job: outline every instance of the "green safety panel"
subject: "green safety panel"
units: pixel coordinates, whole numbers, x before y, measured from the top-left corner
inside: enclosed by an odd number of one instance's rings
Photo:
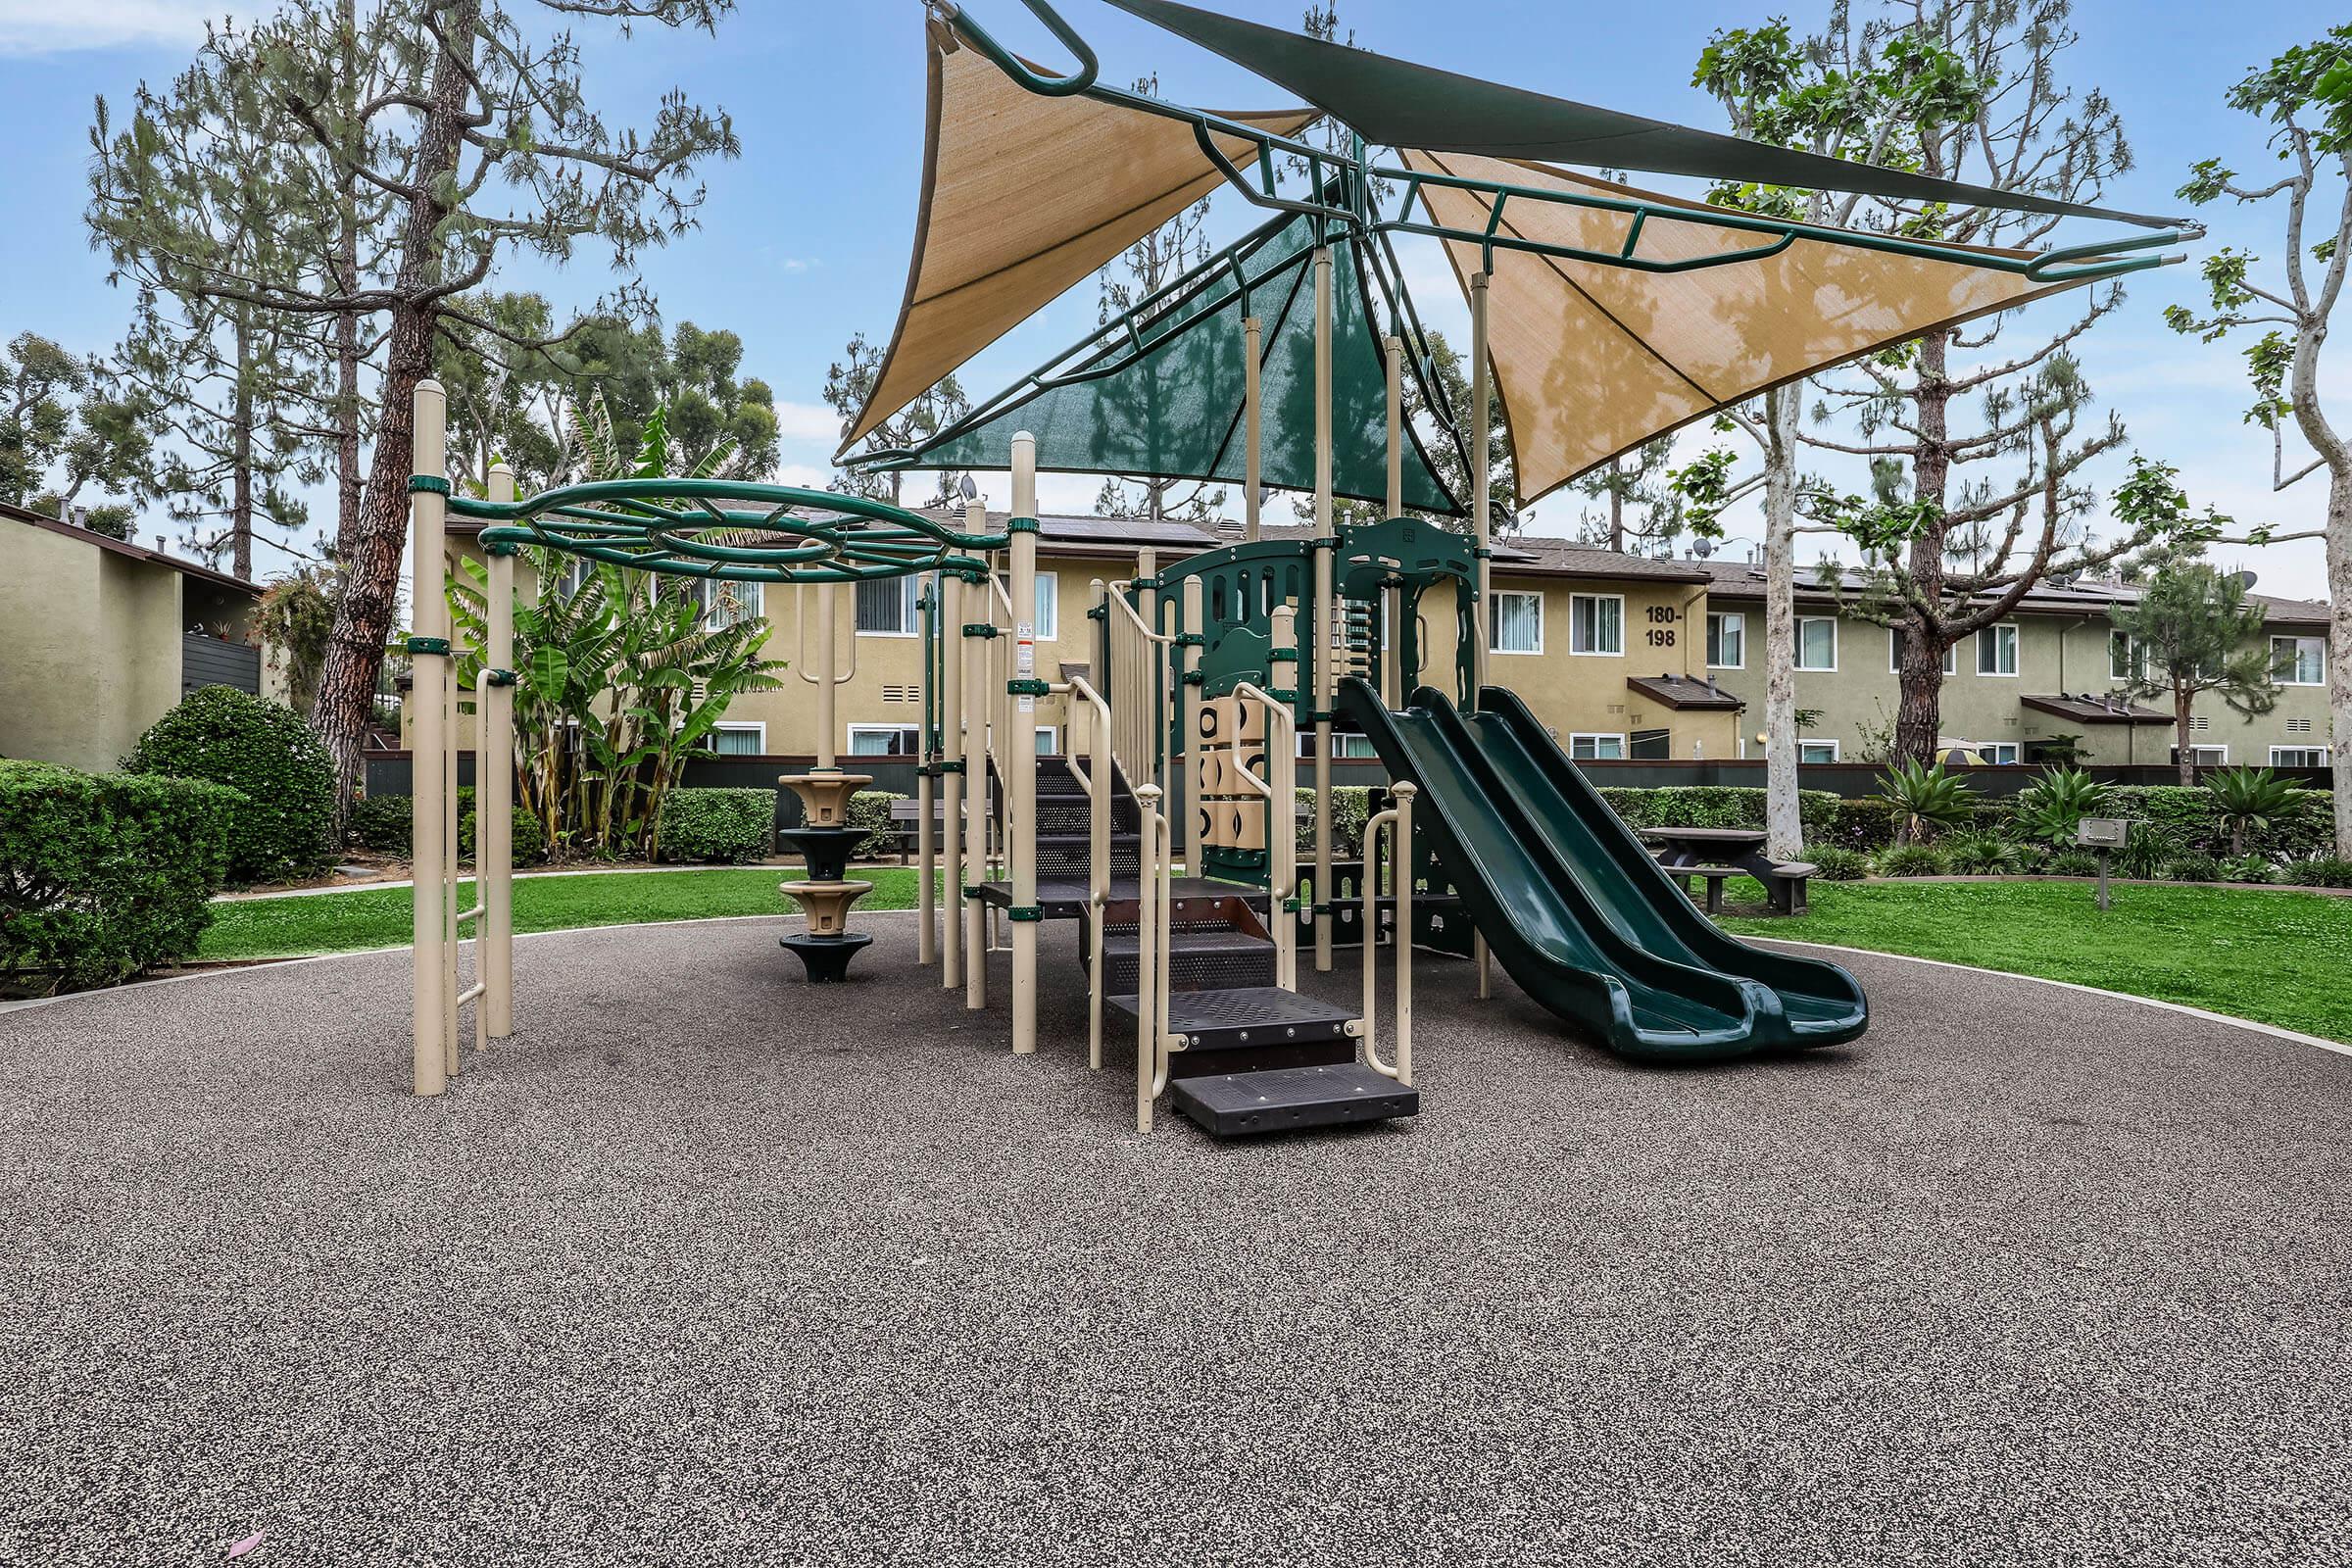
[[[1172,0],[1111,0],[1112,4],[1217,53],[1322,109],[1377,146],[1460,152],[1895,198],[2117,220],[2149,227],[2169,226],[2179,220],[2123,213],[2018,191],[2005,191],[1793,150],[1501,85],[1228,17]]]
[[[1278,219],[1236,249],[1246,295],[1230,270],[1127,336],[1112,337],[1093,357],[968,429],[955,432],[894,466],[928,468],[1003,468],[1009,465],[1012,436],[1023,429],[1036,435],[1042,470],[1242,482],[1246,462],[1244,317],[1253,311],[1262,321],[1263,482],[1310,493],[1315,484],[1313,220],[1302,216]],[[1387,495],[1387,393],[1381,337],[1352,241],[1340,240],[1334,253],[1334,482],[1337,495],[1380,503]],[[1409,424],[1403,492],[1408,511],[1459,516],[1463,508],[1446,488]]]

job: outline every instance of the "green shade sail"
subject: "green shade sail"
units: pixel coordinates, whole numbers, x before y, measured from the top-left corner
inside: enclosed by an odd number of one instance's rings
[[[1109,0],[1110,4],[1170,30],[1296,93],[1376,144],[1864,194],[1901,200],[1997,208],[2164,227],[2179,220],[2122,213],[2027,193],[2004,191],[1791,150],[1508,87],[1223,16],[1173,0]]]
[[[1287,216],[1255,231],[1212,263],[1200,287],[1177,294],[1156,314],[1138,311],[915,452],[882,455],[872,466],[891,468],[1002,468],[1009,466],[1012,435],[1025,430],[1036,435],[1041,470],[1242,483],[1246,470],[1245,317],[1254,313],[1262,321],[1263,483],[1306,492],[1314,489],[1314,219]],[[1381,504],[1387,497],[1387,393],[1382,339],[1355,238],[1334,240],[1334,485],[1337,495]],[[1408,421],[1403,493],[1408,511],[1453,516],[1463,514]]]

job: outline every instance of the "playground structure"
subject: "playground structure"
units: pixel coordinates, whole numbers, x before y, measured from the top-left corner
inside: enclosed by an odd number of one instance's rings
[[[1005,468],[1011,517],[997,534],[976,503],[960,526],[870,499],[746,482],[650,478],[580,484],[518,500],[504,469],[479,499],[451,493],[440,387],[418,388],[415,441],[416,1092],[438,1095],[461,1069],[460,1007],[472,1003],[476,1051],[514,1033],[508,767],[483,771],[480,900],[457,908],[454,717],[443,539],[449,514],[482,522],[491,601],[475,692],[486,758],[512,755],[515,561],[526,545],[671,577],[789,584],[815,597],[818,765],[779,781],[801,799],[805,931],[784,937],[813,982],[842,980],[857,951],[845,803],[865,780],[838,768],[836,601],[860,580],[924,575],[919,959],[982,1009],[996,956],[1007,957],[1011,1051],[1037,1051],[1039,927],[1072,921],[1089,976],[1089,1064],[1102,1067],[1107,1015],[1134,1020],[1137,1129],[1149,1131],[1160,1097],[1220,1136],[1414,1114],[1411,954],[1418,945],[1492,964],[1577,1030],[1637,1060],[1699,1061],[1852,1040],[1869,1019],[1861,989],[1837,966],[1757,951],[1723,935],[1642,848],[1515,696],[1489,681],[1490,385],[1505,405],[1524,504],[1641,442],[1779,383],[1939,326],[2147,266],[2186,229],[2031,254],[1838,229],[1705,206],[1522,161],[1539,145],[1622,167],[2007,206],[2157,226],[2149,220],[1773,149],[1494,87],[1154,0],[1112,0],[1300,92],[1313,110],[1222,117],[1099,86],[1093,54],[1045,0],[1024,2],[1080,60],[1060,78],[1020,61],[955,6],[930,6],[930,122],[922,218],[901,326],[846,451],[900,408],[1210,188],[1236,189],[1270,220],[914,450],[859,454],[865,469]],[[1245,486],[1243,540],[1092,586],[1090,665],[1036,668],[1037,477],[1041,469],[1232,480]],[[1393,248],[1399,234],[1445,244],[1471,310],[1471,410],[1448,407]],[[1336,853],[1330,764],[1342,729],[1366,737],[1393,779],[1351,863]],[[1299,990],[1301,945],[1321,973],[1349,939],[1363,949],[1360,1002],[1345,1007]],[[1263,536],[1261,485],[1312,491],[1308,537]],[[1032,739],[1039,699],[1069,700],[1067,756],[1041,760]],[[1378,951],[1387,937],[1396,968],[1388,1054],[1380,1053]],[[1001,220],[1013,188],[1067,193],[1021,224]],[[1292,818],[1301,745],[1312,781],[1305,865]],[[1320,111],[1351,128],[1346,153],[1298,139]],[[1424,438],[1452,445],[1471,495],[1449,493]],[[476,980],[460,990],[460,934],[473,924]],[[1341,524],[1340,497],[1378,504],[1379,521]],[[949,881],[944,933],[933,870]]]

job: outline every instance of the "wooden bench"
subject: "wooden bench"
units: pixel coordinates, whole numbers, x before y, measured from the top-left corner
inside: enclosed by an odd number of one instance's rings
[[[1756,868],[1737,866],[1666,866],[1668,874],[1680,880],[1688,892],[1691,881],[1705,881],[1703,907],[1710,916],[1723,913],[1723,885],[1734,877],[1755,877],[1764,883],[1775,915],[1799,916],[1809,911],[1808,883],[1818,868],[1806,862],[1774,862],[1759,875]]]

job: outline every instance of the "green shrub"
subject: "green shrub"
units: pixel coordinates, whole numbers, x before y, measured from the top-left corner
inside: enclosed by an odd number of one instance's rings
[[[2113,855],[2112,865],[2115,873],[2127,878],[2146,880],[2160,878],[2169,862],[2184,852],[2171,833],[2156,823],[2135,820],[2129,829],[2124,846]]]
[[[66,989],[115,984],[157,965],[190,956],[212,916],[208,901],[226,882],[232,838],[246,804],[234,790],[205,781],[138,775],[96,776],[47,764],[0,760],[0,980],[10,988]]]
[[[2107,813],[2110,792],[2080,767],[2051,767],[2034,780],[2018,796],[2012,819],[2013,829],[2019,838],[2060,849],[2074,846],[2082,820]]]
[[[846,825],[864,830],[865,835],[852,852],[856,858],[872,860],[900,854],[902,828],[891,819],[890,807],[910,797],[899,793],[869,790],[855,793],[847,806]]]
[[[1767,792],[1760,788],[1741,786],[1672,786],[1660,788],[1604,787],[1599,793],[1628,824],[1635,827],[1722,827],[1763,830],[1767,817]],[[1809,790],[1798,793],[1803,838],[1808,842],[1830,842],[1837,837],[1842,804],[1835,793]]]
[[[376,853],[407,858],[413,847],[413,799],[405,794],[367,797],[353,804],[346,817],[346,836],[350,843]]]
[[[1837,842],[1854,850],[1873,852],[1887,848],[1892,844],[1895,832],[1895,812],[1890,803],[1875,798],[1840,800],[1836,814]]]
[[[2267,884],[2277,880],[2277,867],[2264,856],[2248,855],[2224,860],[2221,865],[2222,874],[2230,882],[2256,884]]]
[[[1880,872],[1889,877],[1929,877],[1946,874],[1948,867],[1944,853],[1935,845],[1909,844],[1890,848],[1880,858]]]
[[[2022,860],[2018,846],[1996,831],[1973,828],[1948,835],[1937,844],[1951,872],[1964,875],[2004,875],[2021,868]]]
[[[2067,877],[2095,877],[2099,870],[2098,858],[2092,852],[2079,849],[2068,849],[2054,853],[2046,863],[2046,874]]]
[[[774,851],[775,791],[753,788],[674,788],[665,795],[659,836],[661,858],[673,861],[735,863],[763,860]]]
[[[2205,787],[2214,800],[2215,813],[2230,842],[2230,853],[2242,855],[2253,836],[2277,828],[2288,828],[2308,808],[2311,796],[2298,784],[2266,767],[2240,766],[2222,770],[2206,777]]]
[[[542,823],[522,807],[513,807],[510,864],[517,867],[539,863],[547,858],[548,848]],[[461,860],[474,860],[475,828],[478,813],[473,808],[473,790],[464,787],[459,793],[461,814],[459,828]]]
[[[1977,792],[1964,774],[1950,772],[1944,763],[1923,764],[1914,760],[1895,763],[1880,775],[1878,796],[1892,808],[1897,842],[1918,843],[1939,831],[1973,825]]]
[[[1342,861],[1359,861],[1363,854],[1363,833],[1370,816],[1370,788],[1365,786],[1334,786],[1331,791],[1331,828],[1334,859]],[[1297,843],[1298,856],[1310,858],[1313,852],[1313,789],[1299,786],[1296,791],[1299,812]]]
[[[123,762],[124,771],[208,780],[230,788],[242,796],[230,837],[228,878],[238,884],[316,876],[332,864],[331,823],[335,805],[335,772],[328,754],[309,725],[289,709],[226,687],[214,686],[192,693],[145,733]]]
[[[1817,876],[1824,881],[1854,881],[1868,877],[1871,868],[1868,857],[1859,852],[1835,845],[1825,844],[1806,847],[1799,858],[1815,866]]]
[[[2324,856],[2295,860],[2285,868],[2286,880],[2300,886],[2334,888],[2352,888],[2352,860],[2330,856]]]
[[[2165,876],[2174,881],[2208,883],[2223,880],[2221,863],[2214,856],[2202,854],[2190,854],[2174,858],[2165,867]]]

